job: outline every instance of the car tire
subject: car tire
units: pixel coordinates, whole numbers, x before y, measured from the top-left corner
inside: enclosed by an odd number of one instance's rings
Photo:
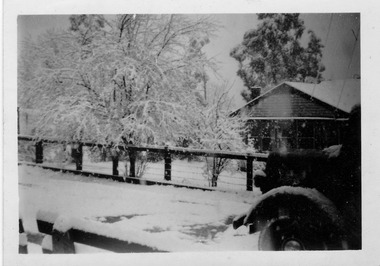
[[[309,225],[305,225],[294,219],[288,218],[278,218],[271,221],[261,232],[259,238],[259,250],[266,251],[289,251],[312,250],[342,249],[338,242],[334,242],[334,249],[331,245],[332,242],[312,227]]]
[[[293,220],[289,219],[276,219],[269,223],[261,232],[259,238],[259,250],[268,251],[294,250],[305,250],[305,246],[303,242],[300,237],[299,226],[297,222]]]

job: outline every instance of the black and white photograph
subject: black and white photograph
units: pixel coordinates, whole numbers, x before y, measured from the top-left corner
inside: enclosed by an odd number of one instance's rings
[[[254,9],[256,1],[248,1],[243,4],[250,8],[237,12],[224,7],[224,12],[203,10],[128,9],[125,2],[111,12],[67,5],[64,13],[52,7],[50,12],[29,12],[24,8],[13,12],[12,88],[4,84],[4,227],[4,237],[12,235],[12,254],[8,253],[8,265],[66,265],[85,255],[85,263],[100,264],[104,258],[118,254],[117,265],[135,259],[148,260],[154,264],[176,265],[175,258],[185,265],[194,265],[199,253],[202,265],[252,263],[256,257],[259,265],[276,265],[269,257],[288,256],[287,263],[309,255],[323,264],[373,263],[374,247],[365,237],[370,235],[375,220],[370,217],[378,205],[379,189],[371,183],[377,176],[369,167],[376,164],[376,155],[368,152],[366,147],[376,150],[368,136],[375,133],[376,108],[366,102],[369,92],[377,90],[365,77],[376,74],[368,70],[373,66],[362,59],[373,58],[362,48],[370,29],[363,26],[368,8],[332,9],[313,11],[287,7],[283,12],[277,8]],[[12,143],[12,156],[7,159],[5,147]],[[14,193],[6,192],[8,183]],[[6,95],[12,89],[12,97]]]

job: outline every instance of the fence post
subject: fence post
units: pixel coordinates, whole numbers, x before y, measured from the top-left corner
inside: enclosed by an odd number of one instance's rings
[[[213,164],[212,175],[211,186],[213,187],[217,187],[217,181],[218,177],[217,170],[217,158],[215,157],[213,157]]]
[[[76,170],[81,171],[83,167],[82,168],[83,164],[83,145],[81,142],[78,146],[78,156],[76,164]]]
[[[253,189],[253,157],[248,154],[247,159],[247,191],[252,191]]]
[[[53,229],[52,235],[53,253],[58,254],[74,254],[75,252],[74,242],[72,240],[72,234],[71,229],[70,229],[65,232],[61,232],[55,229]]]
[[[79,144],[74,144],[73,148],[72,149],[72,157],[73,157],[76,164],[76,170],[81,171],[83,167],[82,168],[83,162],[83,144],[81,143],[77,143]]]
[[[43,163],[43,145],[42,141],[38,141],[37,143],[36,141],[35,148],[35,155],[36,163],[38,164]]]
[[[50,235],[45,235],[42,241],[41,245],[43,254],[51,254],[53,253],[53,249],[52,236]]]
[[[131,177],[135,177],[135,171],[136,155],[136,151],[134,150],[130,147],[128,149],[129,152],[130,166],[129,176]]]
[[[26,254],[28,253],[27,242],[27,236],[24,230],[23,224],[21,219],[19,219],[19,254]]]
[[[165,170],[164,174],[164,178],[166,181],[170,181],[171,179],[171,155],[169,151],[167,146],[165,146],[164,153],[164,166]]]
[[[116,149],[113,149],[111,153],[112,157],[112,175],[119,175],[118,167],[119,161],[119,154]]]
[[[20,107],[17,107],[17,132],[19,136],[20,133]]]
[[[118,156],[116,156],[112,158],[112,166],[113,168],[112,175],[119,175],[118,166],[119,160]]]

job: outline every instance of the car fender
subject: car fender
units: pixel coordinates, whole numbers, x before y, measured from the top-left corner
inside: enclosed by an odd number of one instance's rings
[[[296,219],[303,223],[310,223],[310,225],[318,224],[320,226],[326,228],[330,226],[339,230],[343,227],[343,223],[339,213],[334,204],[322,194],[315,189],[299,187],[283,186],[271,190],[261,196],[257,197],[255,201],[248,212],[236,218],[233,223],[233,227],[236,229],[242,225],[250,226],[250,232],[253,233],[261,230],[274,219],[291,217],[292,219]]]

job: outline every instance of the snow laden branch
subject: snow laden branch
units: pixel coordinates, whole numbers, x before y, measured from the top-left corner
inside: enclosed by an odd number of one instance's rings
[[[179,138],[186,138],[197,142],[199,133],[202,129],[203,108],[195,89],[204,81],[207,71],[215,71],[215,65],[201,50],[209,41],[209,36],[218,28],[210,16],[174,15],[127,15],[114,16],[88,15],[70,16],[70,29],[63,31],[50,31],[35,40],[25,40],[22,44],[19,60],[18,90],[19,90],[19,107],[38,110],[41,115],[35,129],[35,133],[37,138],[56,137],[68,140],[83,140],[101,143],[119,143],[125,141],[141,144],[175,143]]]

